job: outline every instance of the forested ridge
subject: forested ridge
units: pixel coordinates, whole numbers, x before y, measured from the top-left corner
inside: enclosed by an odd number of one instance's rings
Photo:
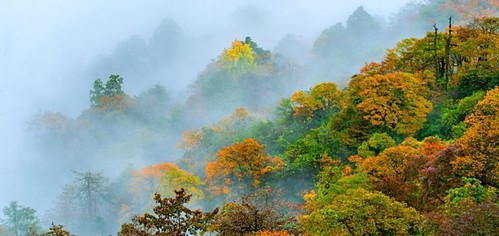
[[[425,20],[436,14],[454,15],[439,22],[419,22],[409,27],[429,25],[434,29],[419,37],[404,37],[410,31],[403,22],[399,25],[403,38],[386,49],[378,47],[392,35],[394,28],[385,29],[360,6],[344,24],[339,23],[324,30],[310,48],[296,35],[287,35],[273,51],[261,47],[250,37],[232,40],[190,85],[190,94],[184,103],[175,102],[165,86],[158,84],[137,95],[129,95],[123,88],[128,81],[118,73],[89,84],[89,106],[74,119],[57,112],[40,112],[28,125],[33,136],[32,145],[54,162],[54,172],[67,163],[110,162],[117,174],[111,178],[103,171],[72,169],[74,180],[63,188],[53,208],[40,217],[35,217],[35,210],[14,201],[3,209],[4,216],[0,222],[0,235],[196,235],[200,234],[241,235],[496,235],[499,222],[499,24],[497,1],[427,1],[426,5],[409,5],[406,10],[417,9],[413,16]],[[138,157],[147,164],[139,167],[129,164]],[[301,84],[311,85],[307,89],[295,90]],[[398,19],[410,16],[401,12]],[[350,71],[359,62],[365,64]],[[437,2],[443,6],[433,11]],[[340,78],[333,83],[328,77]]]

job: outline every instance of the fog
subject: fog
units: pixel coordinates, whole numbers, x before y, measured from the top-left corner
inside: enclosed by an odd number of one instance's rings
[[[182,102],[188,95],[188,87],[212,60],[216,60],[219,54],[236,38],[242,40],[249,35],[262,48],[272,50],[281,39],[288,34],[300,35],[311,44],[324,29],[338,22],[344,22],[353,11],[361,5],[372,15],[384,18],[386,22],[401,7],[409,1],[393,0],[344,0],[324,1],[314,0],[236,1],[230,0],[138,1],[99,1],[95,0],[81,1],[56,0],[50,1],[20,0],[2,0],[0,4],[0,178],[0,208],[6,206],[8,202],[16,200],[35,209],[40,213],[50,208],[63,185],[72,181],[71,170],[76,169],[83,171],[91,169],[116,175],[125,164],[108,163],[104,166],[52,163],[34,150],[26,140],[28,133],[28,123],[35,115],[45,111],[60,112],[71,118],[76,118],[81,111],[89,107],[88,95],[93,81],[99,77],[105,80],[109,74],[120,74],[125,78],[124,91],[131,96],[136,95],[158,83],[164,86],[171,94],[176,102]],[[182,29],[186,44],[197,44],[189,48],[188,57],[170,63],[176,68],[168,67],[162,71],[147,71],[148,75],[133,74],[134,68],[122,68],[132,72],[94,70],[99,62],[106,61],[118,45],[134,36],[148,42],[156,29],[165,19],[171,19]],[[142,167],[145,163],[138,159],[134,165]],[[112,165],[120,166],[113,170],[106,169]]]

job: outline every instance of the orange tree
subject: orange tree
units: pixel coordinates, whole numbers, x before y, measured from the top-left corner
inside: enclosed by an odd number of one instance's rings
[[[456,142],[462,144],[463,154],[459,156],[451,163],[454,169],[460,176],[473,177],[478,179],[485,185],[499,187],[499,87],[488,92],[483,100],[478,103],[475,107],[475,112],[466,118],[465,122],[469,127],[462,137]]]
[[[259,186],[263,177],[270,173],[282,168],[284,164],[280,158],[276,157],[273,158],[269,155],[265,153],[264,145],[258,143],[258,141],[252,138],[248,138],[243,141],[221,149],[217,154],[218,159],[214,162],[209,162],[206,168],[206,181],[208,184],[208,189],[213,195],[228,194],[237,194],[238,191],[243,192],[249,189],[253,189]]]

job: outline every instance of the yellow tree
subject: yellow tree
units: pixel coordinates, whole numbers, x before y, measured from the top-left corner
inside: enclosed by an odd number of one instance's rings
[[[133,196],[133,203],[135,207],[140,209],[150,204],[154,193],[158,192],[169,197],[173,192],[173,190],[183,188],[190,193],[198,200],[204,196],[203,192],[199,189],[202,184],[200,178],[180,169],[174,163],[159,163],[161,164],[146,166],[141,171],[132,170],[131,172],[134,177],[130,180],[129,189]]]
[[[325,82],[317,85],[313,87],[309,93],[300,90],[292,95],[290,99],[294,108],[294,115],[298,117],[304,117],[308,119],[312,119],[316,111],[324,111],[329,110],[335,108],[339,108],[341,104],[341,91],[337,89],[337,85],[333,83]]]
[[[465,121],[469,128],[461,138],[456,141],[462,145],[463,149],[463,155],[459,156],[451,163],[455,171],[462,176],[478,178],[484,185],[491,185],[495,187],[499,187],[499,86],[488,92],[483,100],[476,105],[474,114],[467,117]]]
[[[192,174],[184,170],[177,168],[172,168],[163,175],[160,179],[160,185],[157,192],[164,196],[173,197],[172,193],[178,189],[184,189],[193,196],[193,200],[201,199],[205,196],[200,187],[204,184],[199,177]]]
[[[409,73],[397,72],[384,75],[377,74],[373,75],[360,75],[354,78],[350,84],[353,102],[357,104],[355,107],[363,113],[363,118],[370,122],[372,125],[385,127],[398,133],[411,135],[421,128],[425,121],[427,113],[432,110],[432,104],[424,97],[428,94],[428,90],[424,82],[419,78]]]
[[[261,181],[264,176],[283,167],[284,163],[280,158],[276,157],[273,158],[269,155],[265,153],[264,145],[260,144],[254,138],[248,138],[243,141],[221,149],[217,154],[218,158],[216,162],[209,162],[206,169],[208,188],[213,195],[228,194],[236,195],[238,190],[242,192],[248,188],[254,188],[259,186]],[[234,189],[235,185],[239,188]]]
[[[233,72],[242,74],[252,70],[256,67],[254,54],[249,43],[246,44],[236,39],[232,43],[232,47],[224,50],[220,56],[218,62],[221,67],[226,70]]]

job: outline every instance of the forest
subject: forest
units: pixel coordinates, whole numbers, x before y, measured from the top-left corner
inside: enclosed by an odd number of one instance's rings
[[[61,189],[54,206],[46,212],[39,212],[14,200],[4,207],[0,223],[0,235],[243,235],[266,236],[307,235],[497,235],[499,220],[499,13],[499,1],[434,1],[406,5],[388,25],[383,25],[362,7],[357,8],[345,21],[326,28],[311,45],[299,36],[288,34],[272,50],[263,48],[249,36],[239,39],[227,39],[227,47],[197,75],[184,102],[178,102],[165,85],[156,84],[136,95],[129,95],[125,89],[128,80],[118,69],[124,63],[133,75],[133,69],[150,71],[150,77],[163,63],[173,67],[187,45],[179,27],[174,21],[166,20],[157,29],[151,40],[138,43],[139,39],[124,41],[108,58],[104,58],[90,71],[117,70],[105,78],[95,78],[88,84],[89,104],[75,119],[60,112],[41,111],[28,123],[32,146],[51,163],[50,172],[71,171],[71,181]],[[86,163],[103,163],[109,171],[82,169]],[[139,157],[143,164],[130,164]],[[66,166],[72,166],[72,170],[60,170]],[[167,47],[174,41],[180,46]],[[132,48],[140,54],[129,54]]]

